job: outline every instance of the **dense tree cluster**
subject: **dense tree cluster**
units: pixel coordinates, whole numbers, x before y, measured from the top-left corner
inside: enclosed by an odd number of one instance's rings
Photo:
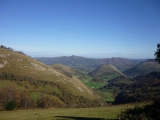
[[[18,90],[15,86],[10,85],[5,87],[1,89],[0,90],[0,106],[1,110],[12,110],[16,108],[23,109],[33,108],[37,107],[44,108],[55,107],[57,103],[56,104],[56,100],[52,99],[54,98],[50,96],[42,93],[39,97],[39,98],[36,99],[36,101],[32,98],[30,92],[28,90],[24,90],[22,91]]]
[[[158,44],[157,45],[157,51],[155,51],[155,55],[154,53],[155,56],[155,58],[160,64],[160,43]]]
[[[10,85],[8,86],[7,86],[1,89],[0,92],[0,97],[1,109],[5,109],[10,110],[12,108],[14,108],[13,105],[13,104],[17,105],[15,107],[22,107],[20,106],[24,104],[22,103],[27,104],[28,104],[30,98],[26,97],[24,97],[23,92],[24,92],[23,90],[21,94],[20,91],[15,88],[14,86]],[[28,108],[31,106],[27,105],[26,108]],[[28,96],[27,93],[26,96]]]

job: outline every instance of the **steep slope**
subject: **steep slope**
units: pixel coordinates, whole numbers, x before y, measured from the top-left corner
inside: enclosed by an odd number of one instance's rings
[[[123,72],[125,74],[129,76],[135,77],[141,75],[142,75],[155,71],[160,71],[160,65],[158,64],[159,63],[154,60],[148,60],[146,61],[145,61],[127,70]]]
[[[97,77],[102,76],[115,75],[116,75],[120,76],[125,75],[119,71],[116,67],[110,64],[105,64],[101,66],[89,73],[90,76]]]
[[[69,77],[71,77],[75,75],[80,75],[80,73],[79,73],[73,69],[69,67],[62,64],[52,64],[54,65],[49,65],[59,72],[63,73],[64,74]]]
[[[11,80],[12,83],[15,82],[21,87],[25,87],[27,89],[31,92],[37,92],[42,93],[42,92],[56,97],[61,103],[67,104],[71,104],[70,100],[72,100],[72,104],[77,103],[81,104],[80,101],[82,101],[86,99],[92,101],[100,98],[99,97],[99,96],[89,89],[83,84],[80,81],[80,80],[75,77],[70,78],[63,74],[59,72],[58,72],[53,68],[42,63],[23,54],[9,50],[5,48],[0,48],[0,81],[3,82],[2,80]],[[73,98],[76,99],[73,103]]]

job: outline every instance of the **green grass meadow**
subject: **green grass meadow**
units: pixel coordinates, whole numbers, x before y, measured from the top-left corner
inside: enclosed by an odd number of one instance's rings
[[[97,119],[97,120],[104,119],[116,119],[118,114],[122,111],[127,108],[131,108],[134,107],[134,104],[130,104],[126,105],[110,106],[105,107],[89,108],[59,108],[41,109],[35,109],[23,110],[5,111],[0,111],[0,120],[61,120],[59,119],[68,120],[73,120],[71,119],[77,120],[81,120],[88,119],[86,120]]]

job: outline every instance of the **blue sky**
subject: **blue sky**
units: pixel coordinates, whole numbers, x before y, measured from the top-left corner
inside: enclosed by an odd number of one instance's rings
[[[160,0],[0,0],[0,44],[8,47],[12,47],[13,49],[22,51],[28,55],[34,57],[45,57],[66,56],[75,55],[87,57],[98,58],[125,57],[123,58],[154,58],[154,52],[156,51],[156,47],[157,43],[160,43]]]

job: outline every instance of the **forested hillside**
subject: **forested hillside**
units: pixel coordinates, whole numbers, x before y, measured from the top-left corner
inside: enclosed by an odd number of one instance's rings
[[[136,77],[132,80],[134,80],[133,84],[125,85],[127,86],[122,86],[122,91],[117,95],[115,99],[114,104],[119,104],[123,103],[124,105],[124,103],[137,102],[148,101],[160,98],[160,72],[152,72],[145,75]]]

